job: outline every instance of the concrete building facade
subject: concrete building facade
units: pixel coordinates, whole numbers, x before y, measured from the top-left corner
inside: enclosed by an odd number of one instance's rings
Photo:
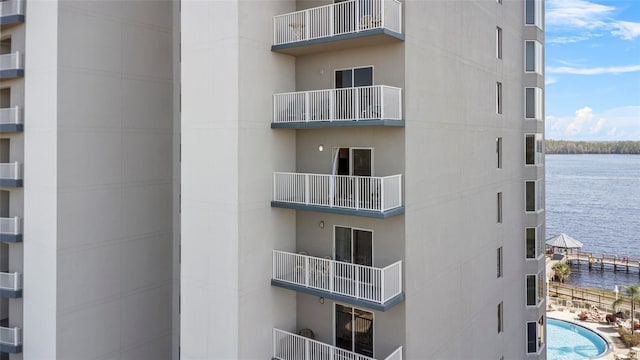
[[[0,2],[0,350],[9,359],[478,359],[545,359],[544,202],[543,0],[422,1],[372,0],[76,1],[5,0]]]
[[[185,358],[321,358],[327,354],[382,359],[545,359],[544,308],[544,161],[542,156],[543,120],[543,1],[390,1],[386,0],[322,1],[296,1],[182,2],[181,9],[181,186],[181,356]]]

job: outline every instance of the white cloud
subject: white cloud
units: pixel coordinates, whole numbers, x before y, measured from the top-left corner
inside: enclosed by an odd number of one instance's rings
[[[551,139],[580,140],[640,140],[640,106],[629,106],[611,109],[600,113],[595,112],[591,107],[587,106],[577,110],[572,116],[561,117],[550,115],[546,117],[546,138]]]
[[[548,66],[545,70],[547,73],[566,74],[589,75],[612,74],[617,74],[640,71],[640,65],[632,65],[628,66],[616,66],[606,67],[584,68],[580,68],[567,66],[561,67]]]
[[[545,78],[545,85],[549,85],[557,83],[557,79],[553,77],[547,76]]]
[[[631,22],[625,21],[619,21],[612,24],[612,25],[616,30],[611,31],[612,34],[617,36],[625,40],[632,40],[635,38],[640,36],[640,23]]]
[[[624,21],[618,20],[612,17],[616,10],[615,7],[595,3],[585,0],[548,0],[545,19],[548,26],[563,29],[569,29],[590,30],[587,32],[578,33],[570,36],[561,36],[557,37],[549,36],[546,43],[553,44],[563,44],[587,40],[600,35],[594,31],[598,31],[607,33],[625,40],[632,40],[640,36],[640,23],[636,22]]]
[[[571,26],[575,27],[591,29],[599,28],[605,26],[604,18],[615,10],[614,7],[597,4],[583,0],[551,0],[547,2],[547,8],[545,20],[547,25]]]

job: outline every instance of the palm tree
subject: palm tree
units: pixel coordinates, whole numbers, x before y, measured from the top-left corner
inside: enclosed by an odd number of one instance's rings
[[[635,326],[634,325],[634,317],[635,309],[636,305],[640,305],[640,285],[631,285],[629,286],[623,286],[622,295],[621,297],[613,302],[613,306],[614,312],[623,302],[629,301],[631,306],[631,331],[633,336]]]
[[[564,283],[568,278],[571,272],[570,266],[563,262],[559,262],[554,265],[553,265],[552,269],[554,272],[554,278],[556,278],[559,282]]]

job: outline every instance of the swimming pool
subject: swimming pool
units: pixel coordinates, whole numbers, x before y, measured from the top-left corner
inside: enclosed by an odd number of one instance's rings
[[[547,360],[570,360],[593,359],[604,355],[609,351],[609,347],[605,340],[600,336],[587,328],[567,322],[554,319],[547,319]]]

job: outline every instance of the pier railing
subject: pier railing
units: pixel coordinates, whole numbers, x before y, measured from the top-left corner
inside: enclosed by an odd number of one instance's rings
[[[577,310],[584,309],[588,309],[592,306],[596,306],[605,311],[611,311],[613,302],[616,300],[615,294],[610,291],[604,290],[589,289],[555,282],[549,282],[548,289],[548,293],[549,299],[556,298],[556,302],[561,301],[561,306],[565,306],[570,309],[573,308]],[[617,310],[630,312],[631,307],[629,301],[620,294],[618,297],[624,299]],[[549,301],[548,304],[554,303]]]
[[[630,256],[598,253],[577,251],[578,252],[570,252],[565,255],[568,261],[569,260],[585,261],[591,264],[606,265],[612,265],[617,266],[639,268],[640,266],[640,258]]]

